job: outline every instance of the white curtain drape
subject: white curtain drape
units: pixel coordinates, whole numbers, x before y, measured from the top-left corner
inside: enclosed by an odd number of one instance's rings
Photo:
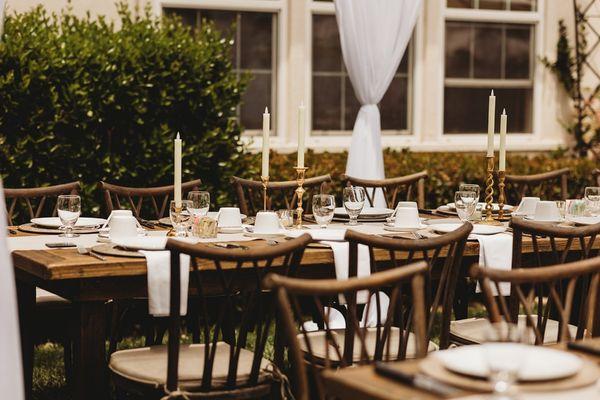
[[[1,36],[3,33],[4,22],[5,12],[5,0],[0,0],[0,41],[2,40],[1,37]]]
[[[422,4],[422,0],[335,0],[335,7],[344,61],[357,98],[361,104],[354,126],[346,169],[348,175],[365,179],[381,179],[385,177],[382,151],[380,115],[377,105],[385,94],[397,70],[410,38]],[[383,196],[378,196],[378,206],[383,200]]]
[[[14,273],[11,259],[6,240],[7,235],[5,203],[1,180],[0,182],[0,388],[3,398],[20,400],[24,399],[24,392],[21,355],[20,336]]]

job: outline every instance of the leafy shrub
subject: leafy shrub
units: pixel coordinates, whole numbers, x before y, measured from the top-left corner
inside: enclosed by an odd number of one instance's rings
[[[7,187],[40,186],[79,179],[83,183],[86,212],[98,212],[101,199],[95,189],[97,181],[106,180],[125,185],[146,186],[172,183],[172,141],[176,132],[180,132],[184,141],[184,180],[201,177],[217,202],[229,200],[228,188],[221,184],[245,169],[239,126],[235,119],[235,111],[248,79],[237,80],[229,58],[231,42],[219,34],[212,24],[204,24],[202,29],[193,32],[179,21],[172,19],[159,20],[152,16],[149,9],[141,16],[133,17],[127,6],[119,4],[120,28],[102,18],[77,17],[68,9],[59,15],[48,15],[41,6],[27,13],[12,15],[7,18],[0,48],[0,173]]]

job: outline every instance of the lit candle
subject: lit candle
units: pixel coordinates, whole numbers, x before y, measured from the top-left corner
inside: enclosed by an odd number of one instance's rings
[[[180,138],[180,134],[177,132],[177,136],[174,142],[174,198],[176,207],[181,207],[182,201],[181,174],[182,154],[182,142]]]
[[[266,106],[263,116],[263,131],[262,154],[262,177],[269,177],[269,150],[270,128],[270,115]]]
[[[494,139],[495,117],[495,103],[496,97],[495,99],[493,89],[489,97],[488,118],[488,130],[487,153],[487,157],[494,157]]]
[[[303,169],[304,165],[305,141],[306,132],[305,129],[305,107],[302,101],[298,110],[298,143],[297,166]]]
[[[500,138],[499,161],[499,171],[505,171],[506,163],[506,144],[507,122],[507,116],[504,108],[501,116],[500,123]]]

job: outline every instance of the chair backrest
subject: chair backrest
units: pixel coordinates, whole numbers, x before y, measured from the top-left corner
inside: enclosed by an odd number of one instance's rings
[[[240,386],[247,388],[258,385],[265,348],[275,314],[274,293],[266,292],[260,283],[269,272],[294,273],[300,264],[305,248],[312,240],[310,235],[306,234],[295,239],[273,246],[253,246],[249,249],[225,249],[208,245],[194,245],[171,239],[166,244],[171,253],[170,315],[169,323],[167,393],[173,392],[179,388],[186,390],[183,382],[178,382],[178,371],[180,336],[180,255],[185,254],[191,256],[190,291],[196,290],[198,299],[197,315],[193,315],[200,325],[201,342],[204,346],[204,362],[197,364],[202,377],[201,386],[194,391],[210,392],[217,386],[220,391],[242,390],[236,395],[230,394],[232,398],[249,398]],[[231,347],[228,356],[228,372],[224,384],[212,382],[212,372],[215,365],[215,353],[223,341]],[[242,382],[238,382],[237,375],[240,359],[240,351],[246,347],[253,351],[252,365],[249,377]],[[276,362],[283,362],[283,347],[275,347]],[[216,296],[220,296],[218,302],[212,301]]]
[[[295,373],[294,386],[295,398],[303,400],[317,397],[322,399],[326,396],[319,373],[324,369],[347,367],[355,363],[363,364],[381,360],[400,360],[405,358],[409,339],[409,330],[406,325],[411,324],[416,357],[425,357],[427,350],[427,342],[425,338],[425,318],[424,283],[427,266],[423,261],[411,265],[378,273],[364,278],[351,278],[347,280],[308,280],[292,278],[271,274],[265,279],[265,286],[276,290],[281,320],[289,347],[288,355]],[[341,333],[329,325],[329,316],[323,306],[342,295],[347,303],[346,329]],[[357,300],[358,292],[367,291],[370,299],[375,298],[375,304],[367,303],[366,310],[375,309],[376,320],[382,322],[375,328],[365,328],[361,326]],[[304,319],[301,304],[311,304],[319,313],[325,329],[317,332],[320,336],[312,340],[310,336],[316,333],[307,331],[306,324],[297,324]],[[380,292],[383,288],[390,291],[390,303],[385,315],[380,306]],[[392,327],[399,327],[401,334],[392,339]],[[316,345],[325,347],[324,354],[317,354]],[[374,346],[367,346],[368,336],[375,339]],[[359,354],[358,360],[354,354]]]
[[[254,215],[259,211],[263,210],[263,185],[261,181],[250,180],[237,177],[233,177],[232,181],[235,188],[239,206],[242,213],[248,215]],[[275,207],[279,209],[295,209],[297,206],[297,197],[296,190],[298,186],[297,180],[289,181],[269,182],[267,188],[267,209],[272,209]],[[329,174],[315,177],[307,178],[304,182],[303,187],[306,191],[303,197],[303,208],[305,213],[309,213],[312,208],[312,195],[321,192],[322,186],[332,182]]]
[[[108,216],[113,210],[126,209],[131,209],[135,217],[142,218],[144,213],[153,213],[147,216],[147,219],[161,219],[168,212],[169,202],[174,191],[174,185],[155,187],[142,188],[121,186],[105,182],[99,182],[99,188],[103,193]],[[188,191],[198,190],[201,183],[200,179],[182,183],[182,195],[185,195]]]
[[[71,182],[68,183],[45,187],[25,188],[6,188],[4,191],[7,204],[7,218],[9,225],[28,222],[30,218],[37,218],[45,216],[57,216],[57,203],[55,199],[47,200],[59,195],[78,194],[80,189],[80,182]]]
[[[576,262],[532,269],[523,269],[503,270],[473,266],[469,272],[472,277],[479,280],[485,297],[490,320],[495,323],[503,321],[516,323],[518,317],[513,312],[503,296],[494,296],[500,292],[500,285],[508,282],[511,286],[511,299],[515,299],[521,315],[525,315],[526,325],[535,336],[535,344],[540,345],[546,342],[563,342],[592,336],[598,324],[598,286],[600,274],[600,258],[596,257],[590,259]],[[549,326],[550,318],[558,320],[558,327],[556,335],[551,334]],[[569,328],[569,323],[577,326],[576,332]]]
[[[593,184],[600,186],[600,169],[595,169],[592,173],[593,180]]]
[[[528,196],[536,196],[547,199],[565,200],[569,197],[568,188],[568,177],[570,173],[569,167],[539,174],[527,175],[506,175],[507,201],[514,204],[518,204],[523,197]],[[561,186],[556,186],[558,182]]]
[[[342,175],[341,179],[345,186],[354,186],[363,187],[367,193],[367,197],[370,205],[373,206],[376,192],[381,191],[385,198],[388,208],[394,208],[398,201],[416,201],[420,208],[425,208],[425,190],[424,183],[428,176],[428,171],[422,171],[410,175],[379,180],[372,180],[362,179],[346,175]]]
[[[349,259],[349,276],[357,276],[359,259],[358,250],[359,245],[368,246],[371,273],[377,273],[382,268],[402,268],[406,265],[419,260],[423,260],[427,263],[426,288],[425,292],[427,327],[427,340],[431,338],[435,328],[439,328],[440,336],[440,348],[445,349],[449,344],[449,332],[456,285],[461,272],[462,258],[466,241],[472,229],[472,224],[465,223],[458,229],[450,233],[436,237],[424,239],[418,239],[388,238],[360,233],[356,231],[348,230],[346,234],[346,240],[350,242]],[[441,326],[436,326],[436,313],[441,308],[442,315]]]

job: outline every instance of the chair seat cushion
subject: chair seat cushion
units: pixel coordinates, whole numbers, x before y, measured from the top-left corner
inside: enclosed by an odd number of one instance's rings
[[[326,356],[326,346],[329,346],[329,361],[340,361],[332,341],[326,341],[326,331],[321,330],[307,333],[308,339],[314,357],[320,362],[325,360]],[[390,337],[383,350],[383,357],[385,360],[387,349],[388,342],[390,344],[389,355],[392,360],[398,358],[398,348],[401,335],[401,330],[395,326],[390,329]],[[366,328],[365,342],[368,357],[372,360],[375,352],[377,333],[377,328]],[[345,329],[331,330],[330,331],[339,348],[342,355],[345,341]],[[409,333],[406,351],[406,358],[414,358],[416,351],[415,337],[413,333]],[[353,362],[359,362],[361,358],[362,347],[360,338],[357,333],[354,338],[353,357]],[[297,338],[300,344],[301,351],[308,354],[308,349],[306,341],[303,334],[298,334]],[[439,349],[435,343],[430,341],[428,345],[428,352],[434,351]],[[380,337],[383,332],[383,328],[381,328]]]
[[[36,288],[36,304],[41,305],[45,305],[60,304],[65,305],[71,303],[67,300],[57,295],[40,288]]]
[[[138,383],[161,388],[166,383],[168,351],[166,345],[153,346],[135,349],[118,351],[111,355],[109,365],[110,370],[125,379]],[[180,347],[179,362],[179,384],[181,388],[192,391],[200,388],[204,366],[204,358],[205,344],[182,345]],[[228,374],[230,349],[230,345],[224,342],[217,342],[212,374],[212,387],[216,388],[225,386]],[[239,357],[236,386],[241,386],[248,382],[250,376],[254,355],[252,351],[241,349]],[[259,373],[258,383],[264,382],[271,377],[271,373],[265,370],[272,363],[262,357]]]
[[[451,340],[466,344],[476,344],[485,342],[485,330],[489,325],[489,321],[485,318],[471,318],[467,319],[452,321],[450,325],[450,334]],[[548,319],[544,336],[544,344],[556,344],[558,335],[558,331],[559,325],[557,320]],[[521,328],[526,326],[526,315],[519,315],[518,324]],[[568,329],[572,337],[576,337],[577,327],[573,325],[569,325]],[[532,331],[528,339],[531,345],[535,343],[535,337]],[[538,319],[534,317],[535,321]]]

